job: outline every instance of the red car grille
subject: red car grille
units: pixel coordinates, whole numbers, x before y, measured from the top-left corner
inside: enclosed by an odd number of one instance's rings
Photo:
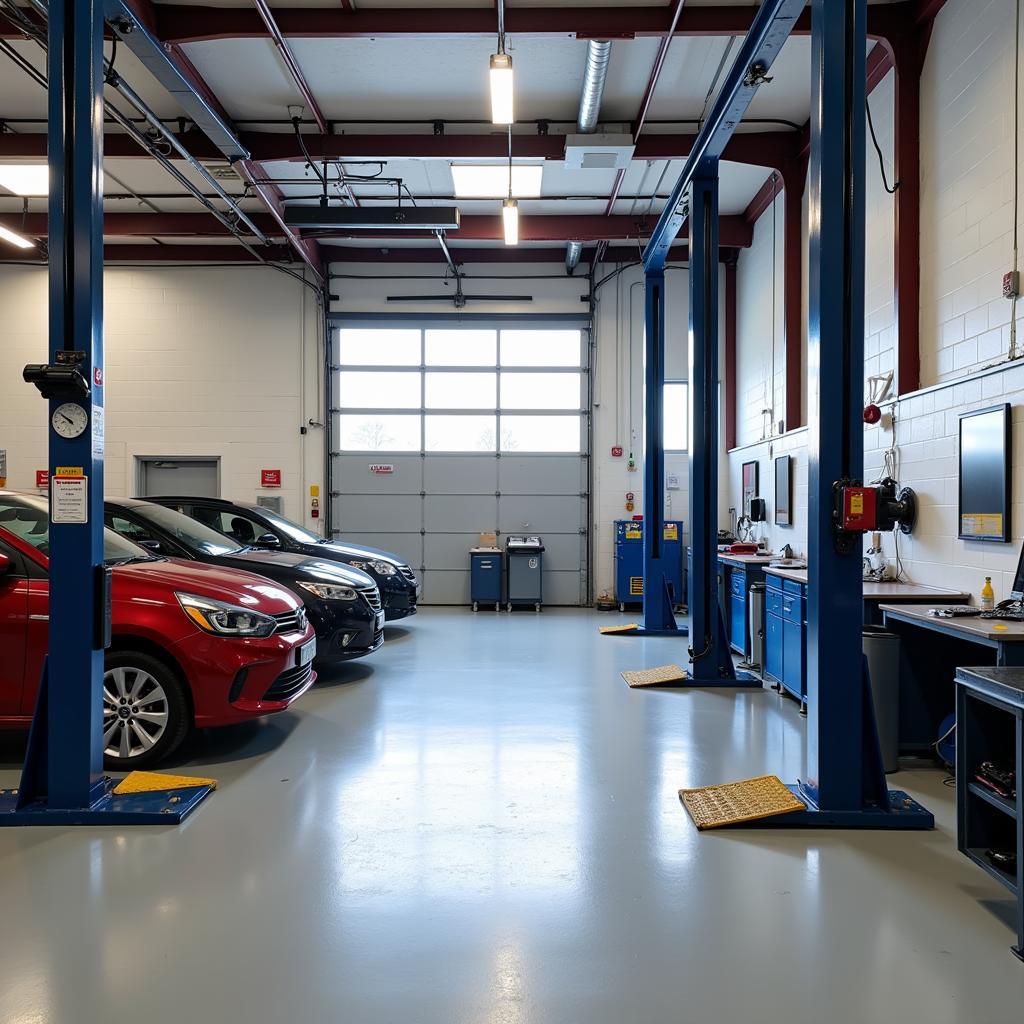
[[[285,701],[290,699],[300,692],[309,682],[313,669],[311,663],[303,667],[290,669],[281,674],[274,682],[264,695],[264,700],[271,701]]]

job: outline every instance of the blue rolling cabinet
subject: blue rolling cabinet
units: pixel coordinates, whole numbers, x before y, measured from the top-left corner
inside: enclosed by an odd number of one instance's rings
[[[642,604],[644,591],[644,563],[643,522],[638,520],[615,520],[614,560],[615,564],[615,599],[622,611],[628,604]],[[672,566],[669,581],[674,604],[679,605],[685,603],[685,592],[683,583],[682,552],[683,525],[681,521],[664,521],[662,545],[664,561]]]
[[[732,650],[743,656],[750,656],[748,630],[750,587],[766,581],[764,569],[770,559],[765,557],[721,554],[718,559],[724,585],[723,614],[728,642]]]
[[[768,572],[766,576],[765,629],[765,675],[805,705],[807,697],[806,676],[806,585]]]
[[[471,599],[473,611],[477,611],[481,604],[494,604],[495,610],[499,610],[503,595],[503,555],[500,549],[479,548],[470,550],[471,566]]]

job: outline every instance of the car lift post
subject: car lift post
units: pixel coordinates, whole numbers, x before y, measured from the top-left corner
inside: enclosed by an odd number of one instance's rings
[[[644,555],[643,627],[635,632],[640,635],[679,636],[688,634],[688,626],[676,624],[668,576],[663,566],[662,545],[664,534],[664,410],[663,403],[665,376],[665,277],[663,266],[645,271],[644,418],[643,533]]]
[[[27,368],[26,375],[47,398],[51,417],[63,402],[70,401],[85,411],[87,426],[78,436],[65,439],[49,428],[50,479],[73,483],[51,485],[49,654],[42,675],[19,790],[0,791],[0,825],[171,824],[182,820],[210,791],[209,787],[120,796],[112,793],[114,782],[102,775],[103,740],[102,721],[103,653],[109,629],[109,578],[103,563],[103,457],[104,453],[102,300],[103,278],[103,12],[98,0],[50,0],[48,32],[49,288],[50,364]]]

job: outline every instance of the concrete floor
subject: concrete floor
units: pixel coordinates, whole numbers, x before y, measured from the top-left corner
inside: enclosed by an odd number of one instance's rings
[[[954,796],[938,772],[906,772],[892,779],[935,811],[939,828],[928,834],[747,832],[698,835],[677,800],[677,789],[771,771],[790,781],[803,772],[803,726],[794,703],[768,691],[629,691],[617,672],[686,658],[680,640],[597,637],[596,627],[613,619],[589,612],[506,613],[431,610],[391,630],[379,655],[326,677],[292,712],[261,724],[206,734],[187,750],[179,766],[218,777],[222,787],[180,829],[3,830],[0,834],[0,1017],[4,1024],[346,1023],[351,1024],[888,1024],[1006,1024],[1022,1019],[1024,966],[1011,956],[1005,892],[955,852]],[[0,748],[0,785],[13,785],[24,742],[7,737]]]

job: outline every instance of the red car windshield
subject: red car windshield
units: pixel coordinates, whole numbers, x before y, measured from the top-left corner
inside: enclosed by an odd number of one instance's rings
[[[36,549],[45,556],[49,557],[49,515],[47,501],[29,496],[0,494],[0,527]],[[104,527],[104,562],[108,565],[139,561],[157,560],[155,555]]]

